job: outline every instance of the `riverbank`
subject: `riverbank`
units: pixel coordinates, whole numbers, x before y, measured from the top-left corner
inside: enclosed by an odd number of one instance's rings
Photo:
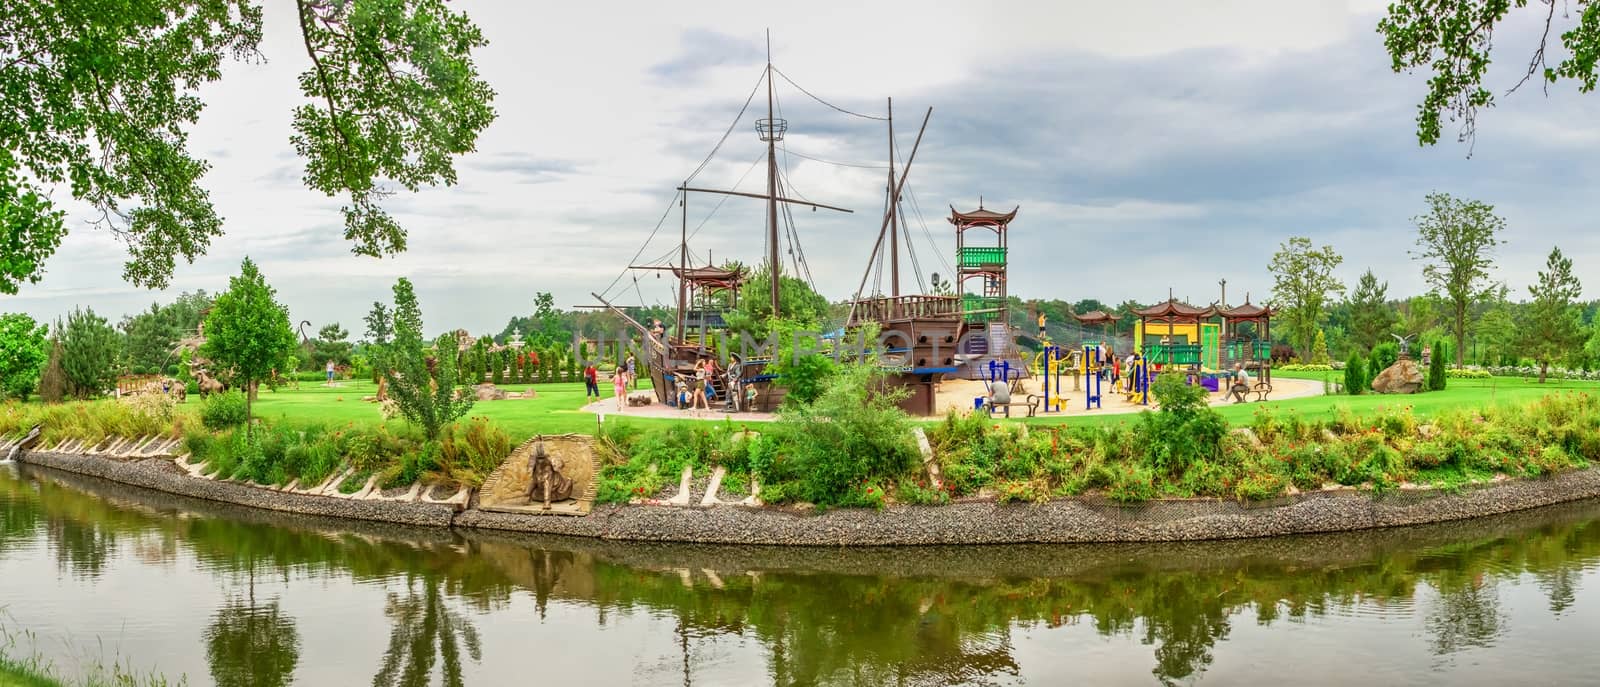
[[[892,505],[883,509],[800,509],[732,505],[688,506],[641,504],[599,506],[583,517],[492,512],[478,509],[476,498],[465,504],[345,498],[291,492],[194,476],[168,457],[121,460],[101,456],[41,451],[23,454],[20,461],[141,488],[270,511],[428,527],[478,529],[636,541],[804,546],[904,546],[1041,543],[1170,542],[1238,539],[1362,530],[1455,521],[1600,497],[1600,468],[1573,470],[1538,479],[1501,479],[1448,493],[1438,489],[1412,488],[1381,494],[1349,488],[1308,492],[1260,502],[1213,499],[1156,500],[1124,506],[1097,496],[1072,497],[1035,504],[1001,503],[991,499],[976,499],[935,506]]]

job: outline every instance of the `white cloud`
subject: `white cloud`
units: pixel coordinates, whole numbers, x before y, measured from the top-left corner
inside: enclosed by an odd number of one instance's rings
[[[902,156],[908,153],[924,108],[936,108],[910,178],[921,218],[908,227],[924,272],[940,270],[953,246],[947,206],[1022,207],[1013,234],[1012,292],[1027,297],[1154,301],[1168,292],[1208,301],[1225,275],[1231,292],[1264,300],[1271,283],[1264,266],[1281,240],[1298,233],[1333,245],[1347,257],[1340,275],[1351,281],[1370,265],[1401,294],[1422,288],[1407,251],[1423,195],[1434,188],[1499,204],[1511,224],[1501,275],[1514,286],[1525,285],[1555,241],[1583,268],[1600,258],[1586,190],[1600,180],[1600,141],[1591,130],[1600,95],[1517,93],[1480,118],[1480,139],[1471,160],[1464,145],[1418,148],[1411,128],[1422,76],[1393,76],[1373,28],[1384,2],[929,3],[815,3],[790,9],[772,28],[774,60],[789,77],[836,105],[876,115],[893,95]],[[230,64],[224,81],[202,91],[208,106],[190,141],[214,165],[205,182],[229,231],[194,265],[181,265],[168,294],[138,291],[120,281],[122,247],[104,232],[77,228],[49,264],[46,279],[0,305],[51,319],[81,302],[116,316],[186,289],[221,290],[244,254],[254,255],[297,319],[354,325],[399,275],[415,280],[431,326],[498,331],[510,314],[530,309],[534,291],[553,291],[562,305],[588,304],[620,274],[666,211],[664,224],[638,261],[675,258],[680,210],[666,207],[673,191],[718,141],[761,73],[767,19],[744,3],[508,3],[462,2],[492,42],[476,59],[495,90],[499,118],[480,138],[477,152],[458,161],[459,185],[396,196],[387,205],[409,232],[410,251],[383,261],[349,254],[336,199],[305,189],[287,137],[303,63],[291,8],[267,2],[266,64]],[[881,219],[884,169],[833,166],[790,155],[788,180],[806,199],[855,209],[852,215],[795,209],[808,262],[825,294],[841,299],[858,283]],[[888,147],[884,125],[828,110],[779,80],[790,152],[838,162],[882,165]],[[764,250],[764,209],[758,200],[695,195],[688,202],[693,254],[756,261]],[[749,114],[694,184],[757,191],[766,185]],[[642,273],[624,277],[611,292],[623,301],[671,302],[671,281]]]

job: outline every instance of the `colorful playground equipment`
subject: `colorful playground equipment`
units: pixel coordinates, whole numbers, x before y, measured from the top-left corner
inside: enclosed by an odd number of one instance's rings
[[[1131,364],[1124,372],[1124,376],[1127,380],[1127,386],[1123,393],[1129,403],[1141,405],[1149,405],[1149,392],[1152,379],[1148,362],[1140,353],[1134,353]]]
[[[1054,345],[1047,345],[1037,355],[1035,361],[1035,369],[1041,379],[1043,405],[1045,412],[1060,412],[1065,410],[1066,394],[1061,381],[1062,376],[1072,377],[1072,392],[1080,391],[1080,381],[1083,375],[1082,361],[1083,357],[1082,351],[1065,349]]]
[[[1108,362],[1102,359],[1102,347],[1097,343],[1086,343],[1082,346],[1085,400],[1085,409],[1097,409],[1101,407],[1102,396],[1101,391],[1102,373]]]

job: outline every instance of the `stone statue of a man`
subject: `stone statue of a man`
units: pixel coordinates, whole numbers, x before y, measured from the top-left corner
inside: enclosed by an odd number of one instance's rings
[[[542,499],[543,510],[549,510],[553,501],[559,501],[571,498],[572,480],[562,475],[552,462],[542,443],[536,444],[528,463],[530,479],[527,496],[529,504]]]

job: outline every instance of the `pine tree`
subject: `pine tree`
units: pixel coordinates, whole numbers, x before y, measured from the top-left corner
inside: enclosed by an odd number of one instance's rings
[[[1365,392],[1370,381],[1367,377],[1365,357],[1358,352],[1352,352],[1344,370],[1344,386],[1346,394],[1359,395]]]
[[[504,373],[505,367],[504,350],[491,352],[491,358],[493,362],[491,373],[491,377],[492,383],[498,386],[505,383]]]
[[[1451,358],[1451,345],[1445,338],[1435,342],[1434,351],[1430,363],[1428,386],[1429,391],[1441,391],[1446,388],[1448,375],[1447,376],[1448,362]]]
[[[1539,382],[1544,383],[1550,365],[1559,359],[1572,357],[1582,346],[1585,338],[1579,309],[1573,305],[1582,293],[1581,284],[1573,272],[1572,260],[1564,257],[1558,246],[1548,256],[1546,269],[1538,272],[1538,281],[1528,287],[1532,302],[1525,311],[1525,321],[1521,328],[1523,350],[1531,355],[1540,367]]]
[[[64,350],[59,335],[51,338],[51,349],[48,361],[41,375],[39,386],[39,394],[42,400],[47,403],[58,403],[64,399],[68,392],[68,382],[63,367]]]
[[[1325,365],[1330,363],[1331,359],[1328,349],[1326,338],[1324,333],[1320,328],[1316,332],[1311,350],[1311,358],[1309,362],[1312,364]]]

